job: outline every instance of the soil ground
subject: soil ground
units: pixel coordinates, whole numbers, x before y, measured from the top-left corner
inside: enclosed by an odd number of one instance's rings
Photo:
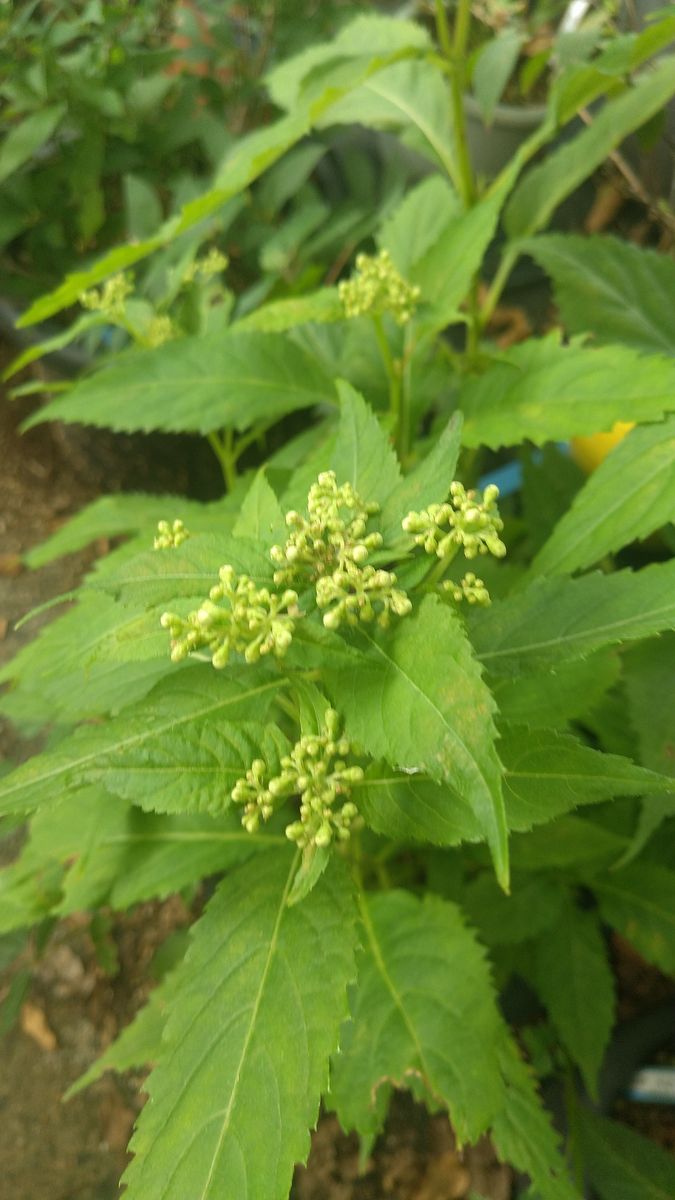
[[[130,915],[112,916],[97,950],[87,915],[57,924],[41,957],[24,954],[18,969],[30,962],[31,982],[18,1010],[18,1020],[0,1044],[0,1194],[3,1200],[109,1200],[122,1194],[117,1183],[126,1161],[126,1145],[142,1099],[142,1075],[107,1076],[65,1105],[61,1095],[139,1009],[153,983],[152,961],[166,938],[187,926],[193,915],[176,896],[162,903],[139,905]],[[33,572],[22,571],[20,554],[52,532],[63,520],[101,492],[123,490],[179,491],[205,498],[217,493],[218,475],[201,443],[183,442],[178,456],[174,438],[131,439],[44,426],[21,437],[16,429],[27,408],[0,400],[0,662],[7,660],[54,613],[49,611],[16,633],[14,621],[40,602],[71,589],[103,546],[94,547]],[[489,1200],[512,1200],[513,1173],[498,1164],[488,1141],[460,1156],[446,1118],[430,1117],[407,1097],[397,1095],[387,1127],[361,1173],[356,1138],[344,1135],[331,1115],[321,1117],[308,1166],[297,1170],[292,1200],[465,1200],[472,1191]],[[632,955],[619,954],[619,979],[624,1015],[662,999],[671,986]],[[650,1119],[643,1109],[629,1121],[667,1145],[675,1142],[673,1122],[660,1111]],[[37,744],[24,742],[0,718],[0,758],[19,761],[35,751]],[[0,977],[0,1002],[6,996],[16,965]]]

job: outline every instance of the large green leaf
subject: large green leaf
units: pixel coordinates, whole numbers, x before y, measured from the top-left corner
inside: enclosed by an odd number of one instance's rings
[[[291,112],[299,106],[303,84],[324,65],[349,58],[360,59],[366,47],[373,54],[383,55],[412,48],[423,49],[431,47],[429,35],[419,23],[380,14],[360,14],[347,23],[328,41],[310,46],[282,62],[267,73],[265,80],[270,95],[276,106]]]
[[[505,224],[508,235],[513,238],[535,232],[545,224],[560,203],[601,164],[629,133],[643,125],[668,102],[675,91],[675,57],[665,55],[651,69],[644,72],[626,92],[605,104],[600,113],[594,116],[591,124],[571,141],[564,144],[526,175],[512,196],[505,213]]]
[[[590,820],[571,815],[565,815],[552,822],[511,839],[513,865],[514,869],[537,872],[562,869],[577,875],[582,871],[594,871],[615,865],[625,850],[628,840]]]
[[[522,591],[494,603],[487,609],[469,614],[470,636],[479,657],[493,676],[507,676],[555,667],[559,663],[581,658],[603,646],[646,637],[675,626],[675,562],[652,564],[638,572],[625,570],[609,575],[595,573],[575,580],[539,579]]]
[[[592,333],[598,342],[621,344],[646,353],[671,354],[675,351],[675,319],[671,300],[675,292],[675,264],[669,256],[610,236],[587,237],[555,234],[531,239],[526,250],[542,265],[553,280],[556,304],[569,333]]]
[[[0,928],[7,929],[31,925],[49,913],[63,915],[107,904],[118,910],[147,899],[165,896],[229,868],[258,851],[285,845],[284,835],[266,832],[254,837],[243,830],[238,812],[228,811],[215,819],[200,814],[171,816],[143,813],[94,785],[75,792],[38,811],[32,819],[29,837],[16,860],[0,872],[1,913]]]
[[[411,271],[443,233],[450,219],[461,212],[461,203],[455,191],[442,176],[433,174],[409,190],[401,202],[382,227],[378,237],[378,244],[389,252],[398,270],[408,279]]]
[[[485,445],[496,448],[518,444],[526,439],[536,444],[609,430],[616,421],[655,421],[674,408],[675,382],[675,362],[661,356],[643,356],[625,346],[590,348],[575,344],[568,346],[561,345],[556,334],[542,339],[530,339],[507,350],[485,374],[466,383],[461,390],[458,402],[465,416],[463,440],[467,446]]]
[[[465,925],[458,907],[432,895],[420,900],[406,891],[394,891],[375,896],[362,895],[360,903],[364,950],[351,1002],[352,1018],[341,1035],[340,1052],[333,1059],[330,1097],[343,1127],[365,1134],[377,1132],[382,1113],[376,1102],[376,1090],[391,1084],[405,1086],[407,1076],[419,1077],[429,1096],[449,1109],[455,1132],[461,1141],[477,1139],[504,1101],[496,1053],[501,1028],[484,952]]]
[[[544,574],[567,573],[590,566],[607,554],[615,552],[636,539],[644,538],[675,518],[675,415],[661,423],[633,429],[607,456],[574,499],[572,506],[562,518],[532,564],[532,571]]]
[[[585,1165],[594,1187],[602,1200],[671,1200],[675,1192],[675,1162],[670,1154],[653,1141],[643,1137],[623,1124],[619,1124],[584,1108],[580,1113],[578,1132]]]
[[[235,328],[240,331],[282,332],[310,322],[336,322],[344,319],[344,310],[336,287],[325,287],[315,292],[300,296],[293,296],[271,301],[265,304],[237,320]]]
[[[233,529],[234,536],[249,538],[267,549],[276,542],[284,540],[286,531],[284,516],[276,496],[266,478],[265,469],[261,468],[256,474],[242,503],[241,508]]]
[[[504,1078],[505,1100],[492,1122],[491,1137],[501,1160],[511,1163],[530,1177],[541,1200],[579,1200],[578,1191],[571,1182],[566,1164],[560,1152],[558,1136],[554,1131],[550,1118],[539,1097],[532,1068],[524,1061],[514,1040],[504,1027],[499,1052],[499,1064]]]
[[[281,850],[227,876],[194,932],[191,950],[173,976],[171,1009],[161,1061],[147,1083],[151,1099],[141,1115],[131,1146],[136,1156],[124,1177],[129,1200],[177,1200],[248,1196],[252,1200],[286,1200],[295,1163],[305,1159],[309,1149],[309,1128],[317,1119],[320,1096],[327,1082],[329,1054],[337,1047],[339,1027],[347,1012],[346,988],[354,973],[353,903],[346,874],[334,861],[315,886],[310,902],[289,907],[286,903],[295,869],[296,858]]]
[[[427,779],[373,768],[367,772],[363,784],[354,789],[353,798],[368,825],[377,832],[395,840],[424,842],[436,845],[456,845],[464,841],[479,841],[482,837],[480,824],[465,800],[450,788]]]
[[[637,735],[641,761],[652,769],[675,776],[675,705],[660,702],[670,694],[675,673],[675,635],[671,633],[632,648],[624,658],[624,678],[629,720]],[[643,798],[641,816],[627,857],[633,857],[639,852],[665,817],[675,815],[675,796],[651,795]]]
[[[455,475],[461,440],[462,418],[460,413],[455,413],[434,443],[429,453],[408,475],[403,478],[389,496],[383,507],[382,524],[385,546],[409,538],[402,532],[401,521],[411,510],[419,511],[431,503],[438,503],[445,499]]]
[[[24,117],[8,131],[0,147],[0,183],[27,161],[50,137],[66,112],[66,104],[60,103],[43,108]]]
[[[668,973],[675,973],[675,872],[654,864],[643,862],[633,862],[616,871],[605,873],[589,881],[598,899],[602,917],[632,943],[642,956]]]
[[[331,457],[331,466],[335,471],[338,484],[349,482],[365,501],[376,501],[382,505],[400,481],[400,470],[392,445],[372,409],[358,392],[343,380],[337,384],[340,401],[340,418],[337,435]]]
[[[318,122],[319,127],[337,124],[364,124],[371,128],[387,130],[397,133],[405,143],[443,169],[449,177],[457,183],[457,170],[454,158],[454,138],[447,82],[441,70],[429,60],[398,62],[372,76],[332,106]]]
[[[505,726],[500,744],[500,753],[504,766],[504,796],[509,829],[521,831],[553,819],[581,805],[598,803],[612,797],[656,792],[668,794],[675,794],[675,779],[642,768],[621,756],[603,753],[582,744],[571,735],[551,730],[533,730],[526,726]]]
[[[256,541],[242,537],[233,537],[225,530],[219,535],[201,535],[192,537],[179,547],[162,552],[151,550],[135,556],[102,573],[96,573],[89,577],[88,583],[91,588],[112,594],[124,604],[138,608],[171,604],[178,598],[204,598],[217,580],[219,568],[225,564],[231,565],[238,574],[246,573],[260,584],[271,584],[273,569],[268,552]]]
[[[113,538],[148,531],[148,544],[159,520],[180,517],[193,532],[210,531],[216,522],[223,531],[229,529],[234,519],[233,506],[226,497],[206,505],[179,495],[150,495],[142,493],[123,493],[101,496],[78,512],[45,541],[30,549],[23,557],[28,567],[37,568],[63,555],[72,553],[100,538]]]
[[[555,670],[533,672],[511,678],[503,676],[493,681],[491,689],[503,718],[511,722],[528,725],[532,729],[562,727],[571,719],[583,716],[591,710],[617,681],[621,673],[621,662],[618,653],[612,650],[599,650],[587,658],[558,664]]]
[[[239,333],[234,331],[180,339],[155,349],[129,351],[111,365],[78,383],[72,390],[37,411],[26,423],[26,428],[50,419],[104,426],[118,431],[151,430],[206,433],[229,426],[244,431],[259,422],[271,423],[293,410],[334,402],[332,383],[314,358],[279,333]]]
[[[533,973],[535,986],[564,1045],[581,1071],[590,1094],[596,1096],[598,1073],[609,1039],[614,1021],[614,985],[606,948],[597,915],[590,912],[581,912],[569,899],[563,906],[556,922],[547,928],[536,944]]]
[[[163,1033],[166,1022],[171,995],[170,989],[174,979],[170,976],[150,994],[150,998],[121,1033],[87,1071],[76,1080],[65,1093],[64,1100],[68,1100],[101,1077],[108,1070],[123,1072],[132,1068],[139,1069],[157,1062],[161,1056],[163,1045]]]
[[[457,616],[435,597],[426,597],[416,615],[404,618],[395,629],[380,637],[364,629],[354,634],[354,644],[362,650],[357,671],[348,659],[342,669],[327,664],[322,675],[337,708],[345,715],[347,731],[374,756],[384,758],[394,766],[424,772],[434,780],[448,782],[471,807],[491,848],[500,882],[506,887],[508,879],[507,833],[501,789],[501,769],[494,745],[493,702]]]
[[[511,945],[530,940],[552,925],[557,919],[563,899],[558,879],[534,875],[520,875],[513,879],[511,893],[507,896],[498,887],[491,871],[486,870],[466,884],[462,891],[462,905],[469,919],[477,927],[482,941],[489,946]]]
[[[147,699],[105,724],[81,727],[51,752],[37,756],[0,781],[0,813],[28,812],[90,782],[101,782],[108,789],[149,809],[205,811],[210,808],[222,811],[229,804],[229,788],[257,754],[255,749],[262,726],[239,727],[229,721],[262,717],[280,679],[247,668],[230,668],[225,679],[209,665],[200,665],[162,680]]]
[[[495,185],[486,196],[466,212],[451,212],[441,234],[412,268],[410,275],[412,281],[420,287],[421,293],[419,321],[425,332],[434,332],[460,319],[460,306],[467,296],[471,285],[483,259],[487,247],[494,235],[501,208],[511,182],[510,175]]]

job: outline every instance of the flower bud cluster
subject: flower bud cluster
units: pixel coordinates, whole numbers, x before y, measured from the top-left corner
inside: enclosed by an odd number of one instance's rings
[[[383,569],[376,569],[370,563],[361,568],[354,563],[346,562],[345,567],[319,579],[316,586],[317,605],[321,609],[328,609],[323,618],[325,627],[335,630],[344,622],[354,627],[360,622],[368,623],[374,620],[383,628],[388,628],[392,615],[403,616],[411,612],[412,604],[404,591],[395,587],[396,577],[393,573]]]
[[[270,555],[277,568],[274,574],[275,584],[294,583],[298,580],[316,581],[317,606],[326,610],[323,620],[326,628],[337,629],[343,621],[355,626],[360,621],[369,622],[376,619],[382,627],[389,624],[391,614],[402,615],[410,611],[411,604],[404,592],[395,588],[396,578],[392,572],[376,569],[367,562],[370,553],[382,546],[382,535],[376,532],[367,533],[367,522],[378,510],[378,504],[364,502],[349,483],[338,485],[334,471],[322,472],[309,491],[306,517],[295,511],[286,514],[286,523],[292,531],[284,546],[273,546]]]
[[[425,553],[437,555],[441,559],[449,557],[461,547],[466,558],[471,559],[489,553],[499,558],[505,556],[506,548],[499,535],[504,527],[496,503],[499,493],[497,485],[488,485],[481,496],[476,490],[466,491],[461,483],[453,482],[450,489],[451,497],[450,502],[430,505],[423,512],[410,512],[402,522],[404,531],[413,534],[415,543],[424,547]]]
[[[177,548],[190,537],[190,532],[179,518],[170,523],[164,520],[159,521],[157,527],[157,533],[154,539],[153,546],[155,550],[171,548]]]
[[[81,306],[90,311],[99,311],[112,319],[119,319],[124,317],[126,300],[134,291],[133,277],[123,273],[119,273],[105,281],[102,290],[92,289],[81,294],[79,298]]]
[[[229,264],[229,259],[213,246],[204,257],[195,259],[187,268],[183,277],[186,283],[192,282],[199,276],[205,281],[226,270]]]
[[[363,780],[363,770],[358,766],[348,766],[345,760],[352,750],[350,742],[340,734],[340,721],[336,711],[327,709],[323,730],[319,734],[302,736],[289,753],[281,759],[281,774],[270,778],[264,761],[260,759],[254,761],[244,777],[236,782],[231,794],[233,802],[244,805],[242,824],[247,831],[253,833],[290,797],[300,797],[299,819],[286,826],[286,836],[302,849],[312,846],[327,847],[335,840],[346,841],[358,815],[357,807],[349,798],[352,785]]]
[[[420,296],[420,287],[407,283],[398,272],[386,250],[382,250],[376,257],[360,253],[356,259],[356,274],[338,285],[338,294],[347,318],[365,315],[380,316],[389,312],[398,325],[404,325],[413,315]]]
[[[297,592],[288,589],[279,595],[264,588],[257,588],[255,582],[245,575],[237,576],[232,566],[222,566],[219,573],[219,582],[197,610],[184,618],[169,612],[163,614],[159,623],[171,634],[171,659],[179,663],[195,650],[208,649],[214,667],[220,669],[226,666],[232,652],[242,653],[246,662],[251,663],[270,653],[282,658],[291,643],[297,611]]]
[[[156,348],[176,338],[179,332],[171,317],[166,314],[155,314],[150,320],[143,334],[143,345],[149,348]]]
[[[490,604],[490,595],[483,581],[471,572],[467,572],[458,584],[449,580],[444,581],[441,586],[443,591],[450,594],[453,599],[457,604],[465,600],[471,605],[486,606]]]

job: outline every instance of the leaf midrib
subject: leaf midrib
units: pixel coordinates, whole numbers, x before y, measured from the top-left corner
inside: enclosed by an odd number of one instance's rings
[[[292,861],[281,898],[264,966],[237,1068],[229,1100],[225,1110],[222,1127],[212,1157],[210,1169],[199,1200],[207,1200],[215,1174],[217,1163],[221,1153],[224,1139],[231,1123],[233,1109],[239,1089],[244,1065],[254,1033],[260,1007],[274,957],[277,951],[282,921],[288,910],[287,901],[300,853],[296,852]]]
[[[484,661],[504,657],[517,657],[553,647],[572,644],[612,632],[623,627],[629,629],[634,625],[641,625],[644,621],[673,611],[674,606],[672,601],[662,606],[648,611],[643,610],[631,617],[625,617],[620,620],[590,627],[572,634],[565,634],[536,642],[524,643],[495,650],[479,651],[479,657]]]
[[[40,775],[19,782],[10,787],[0,788],[0,801],[18,792],[42,784],[48,780],[77,769],[98,758],[122,751],[145,740],[159,736],[171,730],[199,719],[227,706],[239,703],[261,693],[279,686],[280,680],[274,680],[263,685],[214,702],[207,706],[181,717],[175,715],[162,725],[157,725],[104,747],[99,748],[77,759],[73,759]],[[129,719],[128,713],[125,719]]]

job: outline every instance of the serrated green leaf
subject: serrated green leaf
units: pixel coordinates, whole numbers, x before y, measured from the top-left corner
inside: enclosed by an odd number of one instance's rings
[[[336,1047],[340,1023],[347,1013],[346,989],[354,971],[353,903],[346,872],[334,861],[313,890],[311,904],[286,905],[296,859],[282,850],[252,867],[245,865],[225,879],[194,931],[191,950],[173,977],[171,1013],[165,1030],[165,1050],[147,1085],[151,1098],[139,1121],[131,1146],[136,1156],[125,1176],[129,1200],[183,1200],[187,1197],[243,1196],[286,1200],[294,1163],[305,1159],[309,1148],[309,1128],[317,1118],[320,1095],[327,1081],[328,1056]]]
[[[581,912],[569,899],[563,906],[558,918],[537,941],[534,953],[533,982],[565,1047],[581,1071],[587,1088],[592,1096],[596,1096],[598,1074],[613,1026],[615,1001],[613,978],[597,915],[591,912]]]
[[[225,679],[209,665],[199,665],[162,680],[145,700],[104,725],[81,727],[51,752],[37,756],[0,781],[0,813],[29,812],[67,792],[93,782],[102,782],[107,789],[150,809],[204,811],[213,808],[221,811],[229,805],[227,779],[234,781],[255,756],[256,738],[252,737],[251,727],[240,729],[229,721],[264,717],[265,708],[281,680],[247,668],[230,668]]]
[[[400,469],[392,446],[372,409],[358,392],[345,381],[338,381],[337,385],[340,402],[340,418],[337,435],[331,458],[331,467],[335,471],[338,484],[349,482],[365,501],[376,501],[382,505],[400,481]]]
[[[458,618],[435,597],[426,597],[416,615],[407,617],[381,638],[363,629],[354,633],[354,644],[362,649],[357,671],[349,664],[343,671],[326,663],[322,676],[336,707],[345,717],[347,731],[375,757],[383,757],[395,767],[422,770],[434,780],[449,783],[474,812],[491,849],[501,884],[508,886],[508,854],[506,826],[501,789],[501,769],[494,745],[493,703]]]
[[[470,447],[486,445],[494,449],[518,444],[527,438],[535,444],[610,430],[616,421],[657,421],[673,408],[675,389],[675,362],[660,356],[644,356],[625,346],[590,348],[576,344],[562,346],[555,335],[541,339],[529,339],[507,350],[485,374],[466,383],[459,394],[458,402],[465,416],[463,442]]]
[[[633,862],[611,873],[607,872],[589,881],[597,897],[603,918],[633,944],[641,955],[667,973],[675,973],[675,872],[647,862]]]
[[[645,637],[675,625],[675,562],[652,564],[638,572],[622,571],[609,575],[595,573],[575,580],[537,579],[523,591],[492,604],[488,609],[468,614],[470,636],[479,657],[493,676],[507,676],[555,667],[559,662],[570,662],[604,646]]]
[[[179,547],[164,552],[150,551],[138,555],[101,574],[94,574],[88,578],[89,587],[112,594],[125,605],[149,608],[173,603],[179,597],[204,598],[217,580],[220,566],[226,564],[232,565],[238,574],[247,574],[260,585],[271,585],[273,569],[269,554],[253,540],[223,533],[220,537],[208,534],[191,537]]]
[[[108,661],[91,664],[66,674],[56,673],[44,676],[26,676],[0,697],[0,711],[21,728],[29,733],[45,725],[70,724],[106,714],[116,715],[129,706],[138,702],[168,673],[166,659],[125,662]]]
[[[339,1053],[333,1060],[330,1097],[344,1129],[367,1133],[376,1130],[380,1116],[376,1104],[376,1091],[385,1084],[405,1086],[409,1077],[419,1077],[428,1095],[448,1108],[459,1140],[474,1140],[483,1132],[504,1099],[495,1052],[501,1028],[484,953],[464,923],[458,907],[431,895],[422,901],[407,892],[395,891],[373,896],[362,894],[360,902],[364,948],[351,1003],[352,1018],[343,1032]]]
[[[492,1140],[502,1161],[509,1162],[529,1176],[541,1200],[579,1200],[578,1192],[572,1183],[565,1163],[560,1153],[558,1137],[554,1131],[548,1114],[538,1094],[532,1070],[523,1060],[513,1039],[504,1028],[499,1054],[499,1063],[503,1076],[506,1095],[505,1101],[492,1123],[491,1134]]]
[[[510,175],[497,182],[487,195],[469,210],[451,215],[439,237],[416,263],[410,273],[412,282],[420,287],[421,294],[419,322],[425,332],[435,332],[458,320],[460,307],[482,262],[487,247],[494,235],[501,209],[511,182]]]
[[[587,237],[554,234],[531,239],[527,244],[527,250],[544,268],[553,280],[556,304],[566,328],[571,334],[591,332],[597,341],[624,345],[645,353],[672,355],[675,350],[675,321],[671,303],[675,288],[675,264],[669,256],[608,235]]]
[[[286,528],[284,516],[275,493],[268,483],[263,467],[256,474],[244,499],[238,516],[233,528],[233,533],[236,538],[243,537],[259,543],[262,547],[267,548],[276,542],[285,540]]]
[[[438,503],[445,499],[454,478],[461,441],[462,418],[460,413],[455,413],[443,430],[428,455],[406,476],[400,481],[383,506],[381,522],[385,546],[405,538],[401,526],[401,520],[411,511],[419,511],[431,503]]]
[[[142,493],[123,493],[113,495],[101,496],[72,517],[57,532],[24,555],[24,561],[30,568],[37,568],[63,555],[77,551],[99,538],[111,538],[153,531],[159,520],[180,517],[194,533],[210,531],[216,522],[223,531],[229,528],[234,518],[233,506],[227,497],[206,505],[179,495],[150,495]]]
[[[667,702],[675,675],[675,634],[666,634],[657,640],[653,639],[631,649],[624,657],[624,683],[630,722],[637,735],[641,761],[647,766],[664,774],[675,775],[675,707]],[[675,814],[675,797],[654,795],[643,798],[641,814],[635,834],[626,858],[632,858],[639,852],[664,819]]]
[[[382,55],[411,47],[422,49],[431,45],[429,35],[420,24],[397,17],[369,13],[358,15],[344,25],[330,41],[310,46],[282,62],[266,74],[265,81],[272,100],[281,108],[292,111],[299,103],[303,83],[318,66],[345,57],[361,58],[366,46],[374,53]]]
[[[504,797],[509,829],[521,831],[561,815],[580,805],[597,803],[613,797],[658,792],[672,795],[675,791],[675,780],[640,767],[621,756],[603,753],[584,745],[571,735],[551,730],[533,730],[526,726],[521,727],[505,725],[500,743],[500,753],[504,767]]]
[[[461,203],[457,194],[443,177],[433,174],[408,191],[389,219],[384,223],[378,237],[378,245],[389,252],[398,270],[407,278],[415,264],[420,261],[432,245],[437,242],[452,216],[457,216],[461,210]]]
[[[610,453],[588,480],[532,564],[532,572],[544,574],[567,573],[590,566],[608,553],[613,553],[635,540],[643,538],[675,518],[675,415],[660,424],[643,426],[632,430]]]
[[[603,869],[618,862],[626,847],[626,839],[586,818],[566,815],[528,832],[513,836],[511,841],[513,869],[537,872],[561,868],[576,873]]]
[[[537,451],[531,451],[526,447],[522,453],[522,485],[521,492],[522,514],[526,526],[529,552],[535,554],[549,537],[555,525],[568,509],[574,497],[585,481],[585,475],[569,454],[557,444],[547,444]]]
[[[28,346],[14,359],[3,373],[3,379],[9,379],[35,360],[61,349],[91,329],[108,324],[108,318],[102,312],[90,312],[82,315],[65,329],[49,337]]]
[[[571,141],[564,144],[525,176],[513,194],[505,212],[505,226],[509,237],[514,238],[535,232],[545,224],[560,203],[599,166],[627,135],[644,124],[665,105],[675,91],[674,58],[665,55],[650,69],[642,73],[626,92],[605,104],[601,111],[593,117],[592,123]]]
[[[9,929],[33,924],[48,913],[63,915],[107,904],[118,910],[154,897],[162,898],[215,873],[222,872],[255,853],[287,843],[282,834],[269,833],[253,836],[242,830],[239,812],[230,811],[216,818],[195,814],[172,816],[144,813],[97,787],[84,788],[39,811],[32,820],[29,837],[15,862],[0,872],[1,907],[0,928]]]
[[[602,1200],[670,1200],[675,1192],[675,1163],[671,1155],[652,1140],[648,1140],[626,1126],[607,1119],[588,1109],[582,1109],[579,1115],[578,1131],[585,1164],[594,1187]]]
[[[479,841],[482,837],[481,827],[467,802],[453,790],[424,778],[418,779],[413,775],[396,774],[374,766],[367,771],[364,782],[353,789],[353,798],[368,825],[378,833],[400,841],[426,842],[435,845],[456,845],[464,841]]]
[[[161,1056],[163,1045],[163,1033],[167,1018],[173,980],[170,975],[161,985],[154,989],[146,1003],[112,1043],[78,1079],[66,1091],[63,1098],[66,1102],[96,1081],[108,1070],[123,1072],[133,1068],[137,1069],[156,1063]]]
[[[483,941],[490,946],[510,945],[531,939],[554,924],[558,916],[562,900],[561,891],[558,881],[543,876],[521,876],[513,880],[511,893],[507,896],[499,889],[491,872],[485,871],[467,885],[462,891],[462,905],[468,917],[477,928]]]
[[[155,349],[128,351],[111,364],[75,385],[69,392],[41,408],[25,423],[25,429],[51,419],[97,425],[125,432],[162,429],[171,432],[192,432],[204,434],[226,427],[243,431],[260,421],[271,423],[292,411],[333,402],[333,386],[316,359],[281,334],[231,331],[176,340]]]
[[[507,27],[493,37],[482,46],[476,58],[472,74],[472,91],[478,103],[485,124],[490,125],[493,119],[495,110],[518,59],[521,48],[525,39],[523,33],[516,29]]]
[[[446,80],[441,70],[429,61],[413,60],[393,64],[369,78],[338,101],[317,123],[319,128],[336,124],[362,123],[371,128],[396,132],[407,145],[444,170],[450,179],[457,182],[457,170],[453,154],[454,139]],[[324,87],[328,80],[323,78]]]
[[[503,719],[513,723],[525,724],[534,729],[563,727],[570,719],[581,717],[593,708],[620,676],[621,666],[619,655],[614,651],[597,651],[586,659],[558,664],[555,670],[535,672],[513,678],[500,677],[493,682],[492,691]]]

